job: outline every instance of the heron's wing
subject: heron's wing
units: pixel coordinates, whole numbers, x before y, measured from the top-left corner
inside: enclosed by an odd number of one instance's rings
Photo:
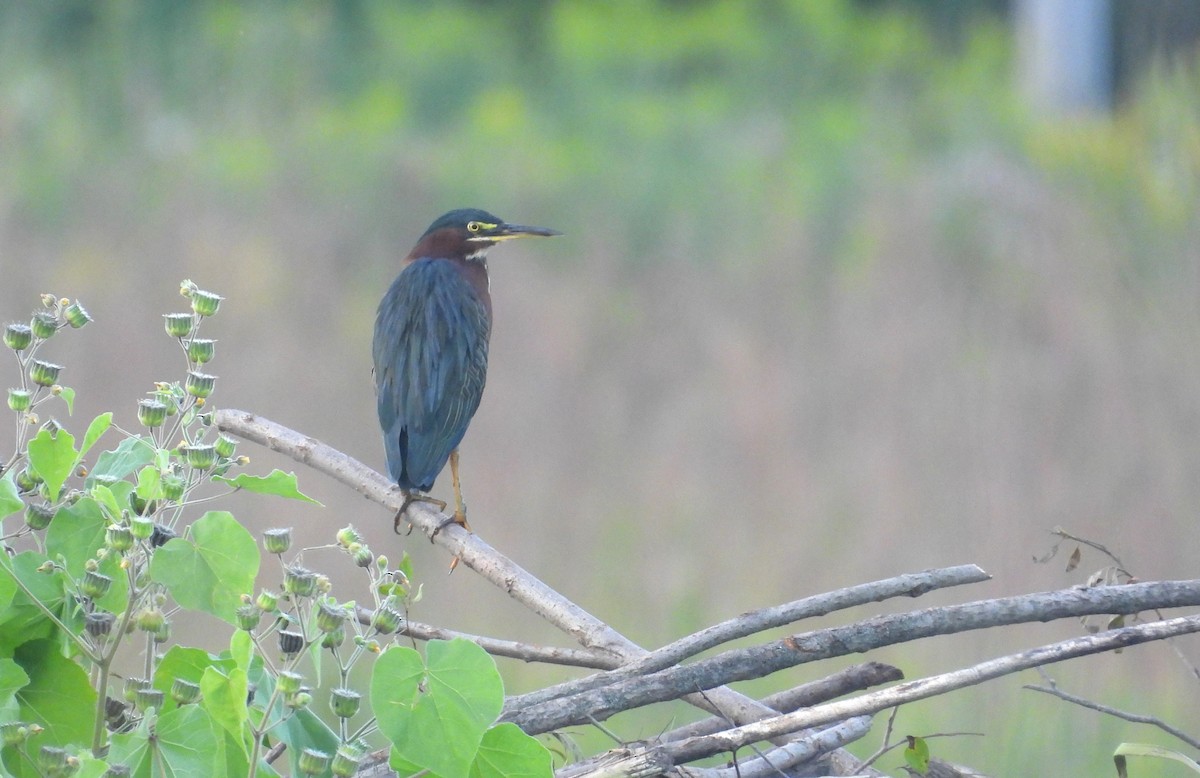
[[[403,488],[429,491],[452,451],[459,445],[480,402],[485,384],[490,323],[484,305],[468,282],[449,260],[423,259],[411,263],[389,288],[380,305],[376,320],[373,349],[378,407],[390,476]]]

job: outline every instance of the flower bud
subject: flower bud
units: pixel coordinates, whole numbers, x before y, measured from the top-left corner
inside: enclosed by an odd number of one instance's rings
[[[303,676],[298,673],[290,671],[283,671],[279,676],[277,680],[278,690],[284,694],[294,694],[300,691],[303,685]]]
[[[218,437],[214,445],[217,455],[224,459],[231,459],[236,450],[237,441],[231,437],[222,433]]]
[[[66,307],[64,311],[64,317],[69,325],[75,329],[81,328],[93,320],[80,303],[77,301]]]
[[[198,289],[194,289],[190,295],[192,308],[195,313],[202,317],[208,317],[216,314],[219,308],[220,304],[225,298],[214,293]]]
[[[14,478],[14,482],[22,492],[32,492],[41,483],[41,479],[32,471],[26,468],[18,472]]]
[[[284,591],[298,597],[308,597],[313,595],[316,590],[317,577],[315,573],[298,565],[291,565],[285,571],[283,585]]]
[[[324,772],[329,767],[331,757],[327,753],[311,748],[304,748],[299,757],[297,765],[300,772],[305,775],[310,776],[315,776]]]
[[[30,407],[31,401],[31,393],[26,390],[14,388],[8,389],[8,407],[12,410],[18,412],[26,411]]]
[[[206,398],[210,396],[214,388],[216,377],[211,375],[194,371],[188,373],[186,381],[186,392],[196,398]]]
[[[32,316],[31,323],[31,330],[33,335],[40,340],[45,340],[50,338],[56,333],[58,324],[56,316],[52,313],[48,311],[39,311]]]
[[[33,339],[33,333],[31,327],[24,324],[14,323],[6,326],[3,338],[4,344],[9,348],[18,352],[22,351],[30,345]]]
[[[287,707],[296,710],[305,709],[311,702],[311,694],[307,692],[300,692],[286,697],[284,702]]]
[[[136,516],[131,518],[130,523],[131,532],[136,539],[141,540],[147,540],[153,535],[154,529],[154,524],[153,520],[144,516]],[[150,505],[153,505],[154,501],[150,501]]]
[[[346,608],[333,603],[321,602],[318,606],[316,616],[316,622],[319,630],[325,633],[332,632],[342,627],[348,616]]]
[[[171,631],[171,621],[164,619],[164,621],[155,629],[152,632],[153,639],[155,643],[163,643],[170,639]]]
[[[0,742],[6,747],[18,746],[22,744],[29,735],[28,727],[22,721],[11,721],[0,724]]]
[[[275,592],[267,590],[261,590],[254,603],[260,611],[267,613],[271,613],[277,611],[279,595]]]
[[[361,702],[361,695],[353,690],[344,688],[334,688],[331,693],[330,701],[331,707],[336,716],[343,719],[351,718],[358,712]]]
[[[132,548],[135,540],[130,527],[122,525],[113,524],[106,528],[106,546],[111,549],[118,552],[126,552]]]
[[[43,530],[48,526],[56,511],[51,506],[39,504],[31,504],[26,507],[25,514],[25,524],[34,530]]]
[[[39,386],[50,387],[57,383],[62,367],[63,366],[35,359],[31,363],[29,371],[29,375],[32,381]]]
[[[323,648],[332,649],[341,646],[347,636],[344,627],[340,627],[332,631],[323,634],[321,638],[321,644]]]
[[[161,479],[161,486],[164,498],[173,502],[179,502],[182,498],[184,494],[186,483],[184,479],[175,475],[164,475]]]
[[[189,313],[174,313],[164,315],[165,323],[165,328],[168,335],[175,338],[184,338],[191,332],[193,324],[193,316]]]
[[[57,776],[67,774],[69,756],[66,750],[60,747],[50,746],[42,746],[38,754],[37,765],[41,775]]]
[[[109,576],[94,570],[87,570],[80,582],[80,590],[86,596],[93,599],[97,599],[103,597],[110,589],[114,579]]]
[[[216,452],[214,446],[207,444],[187,446],[181,446],[181,452],[190,467],[197,470],[206,470],[212,467],[216,464]]]
[[[163,690],[153,688],[148,685],[146,687],[138,690],[135,695],[134,702],[138,710],[144,713],[151,708],[161,710],[165,697]]]
[[[209,339],[201,339],[197,338],[190,341],[187,345],[187,354],[190,361],[196,364],[204,364],[208,362],[213,358],[215,351],[215,340]]]
[[[385,607],[377,608],[372,617],[372,625],[380,634],[390,634],[399,629],[402,619],[402,615],[393,609]]]
[[[282,653],[286,655],[293,655],[299,653],[304,647],[304,637],[298,632],[287,630],[281,630],[278,634],[279,645]]]
[[[100,637],[110,633],[115,621],[115,616],[113,613],[104,611],[95,611],[85,615],[84,623],[86,631],[93,637]]]
[[[257,628],[261,620],[263,612],[255,605],[251,604],[247,604],[238,607],[236,611],[236,616],[239,628],[244,631],[250,632]]]
[[[150,680],[132,677],[125,680],[123,690],[123,696],[127,702],[134,702],[136,698],[137,692],[150,686]]]
[[[148,607],[136,615],[135,620],[137,627],[143,631],[152,633],[157,631],[166,621],[165,616],[162,611],[155,607]]]
[[[370,566],[374,558],[373,554],[368,547],[364,545],[360,545],[353,551],[352,555],[355,565],[361,568],[365,568]]]
[[[263,543],[264,547],[268,553],[279,555],[286,553],[290,547],[292,528],[274,528],[266,530],[263,534]]]
[[[173,682],[171,690],[171,698],[179,705],[190,704],[199,701],[201,692],[199,684],[176,678]]]
[[[164,424],[168,414],[168,409],[166,404],[152,399],[144,399],[139,401],[138,406],[138,419],[141,424],[149,428],[155,428],[160,427]]]
[[[336,538],[337,543],[344,548],[348,548],[354,544],[362,542],[362,538],[359,532],[352,526],[349,525],[337,531]]]
[[[357,774],[361,760],[361,758],[347,749],[339,749],[336,753],[331,763],[330,768],[332,775],[338,778],[351,778]]]

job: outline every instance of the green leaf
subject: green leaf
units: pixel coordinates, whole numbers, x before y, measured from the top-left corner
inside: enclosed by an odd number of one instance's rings
[[[237,667],[248,672],[253,652],[253,643],[249,633],[241,629],[234,631],[230,641],[230,650],[227,652]]]
[[[15,694],[30,682],[29,676],[16,662],[9,658],[0,658],[0,721],[8,721],[19,720],[18,709],[18,704]]]
[[[153,686],[167,694],[164,711],[178,706],[170,697],[171,688],[176,680],[188,681],[199,685],[206,671],[212,667],[225,672],[235,667],[230,659],[216,657],[201,649],[184,647],[176,645],[171,647],[159,662],[153,680]]]
[[[252,592],[260,561],[258,547],[253,537],[227,512],[212,511],[205,514],[190,527],[187,536],[170,540],[156,552],[150,566],[151,579],[164,585],[178,604],[186,609],[201,610],[236,625],[236,608],[240,606],[240,595]]]
[[[394,745],[394,754],[405,762],[444,776],[465,775],[474,761],[484,734],[500,713],[503,703],[503,686],[493,660],[474,642],[460,638],[449,642],[434,640],[427,644],[425,662],[415,649],[399,646],[391,647],[377,659],[372,675],[370,699],[380,730]]]
[[[1123,776],[1127,774],[1125,767],[1125,757],[1130,756],[1150,757],[1173,760],[1185,765],[1194,772],[1200,774],[1200,764],[1181,753],[1150,744],[1132,743],[1121,743],[1113,753],[1119,776]]]
[[[47,561],[46,557],[34,551],[26,551],[10,559],[0,552],[0,589],[5,588],[5,584],[15,590],[11,596],[11,605],[0,613],[0,653],[8,653],[16,646],[31,640],[49,636],[55,627],[25,593],[17,588],[12,579],[17,576],[41,603],[54,613],[61,613],[63,603],[66,597],[61,576],[38,573],[38,568]]]
[[[539,741],[528,735],[514,724],[507,722],[491,728],[484,735],[470,773],[470,778],[549,778],[553,775],[551,754]]]
[[[231,771],[221,731],[213,722],[206,711],[200,705],[189,705],[164,712],[155,720],[152,735],[146,719],[135,732],[114,734],[108,758],[109,763],[128,765],[131,776],[164,776],[205,778],[209,776],[246,774],[245,758],[239,771],[236,766]]]
[[[909,768],[918,774],[925,775],[929,768],[930,753],[926,741],[922,738],[914,736],[907,736],[908,745],[904,752],[904,758]]]
[[[146,501],[160,499],[162,495],[161,484],[161,474],[156,465],[147,465],[138,472],[136,491],[139,498]]]
[[[243,733],[249,722],[247,702],[248,680],[245,672],[236,668],[226,674],[213,667],[207,667],[200,681],[202,698],[201,703],[208,711],[214,722],[235,738],[238,743],[244,742]]]
[[[96,695],[82,666],[63,656],[55,640],[44,639],[27,642],[17,648],[13,658],[30,678],[29,683],[17,692],[20,720],[41,725],[46,731],[31,740],[33,754],[43,745],[91,744]]]
[[[101,453],[97,459],[95,467],[91,470],[87,484],[90,488],[97,477],[105,476],[120,480],[125,478],[139,469],[155,460],[156,449],[152,443],[140,436],[123,439],[114,450]]]
[[[58,500],[62,487],[74,468],[79,456],[74,447],[74,437],[63,428],[54,433],[44,427],[28,444],[28,454],[31,468],[44,479],[50,501],[54,502]]]
[[[77,580],[83,576],[86,562],[94,559],[98,550],[105,546],[105,532],[108,522],[99,503],[92,498],[84,497],[72,505],[59,508],[46,532],[46,548],[48,557],[61,561],[71,576]],[[126,573],[120,567],[121,555],[109,554],[100,562],[99,571],[113,579],[113,584],[105,595],[97,601],[102,608],[118,613],[124,610],[127,604],[128,580]]]
[[[68,415],[73,415],[73,405],[76,394],[74,389],[64,386],[60,386],[60,390],[59,395],[63,400],[67,406],[68,411]]]
[[[85,434],[78,456],[82,459],[103,434],[111,427],[113,413],[107,412],[98,416],[91,422]]]
[[[14,474],[10,471],[0,478],[0,520],[24,509],[24,503],[13,480]]]
[[[233,478],[215,476],[213,480],[226,483],[236,488],[256,493],[265,494],[306,501],[318,505],[322,504],[299,491],[295,474],[276,469],[266,476],[255,476],[243,473]]]

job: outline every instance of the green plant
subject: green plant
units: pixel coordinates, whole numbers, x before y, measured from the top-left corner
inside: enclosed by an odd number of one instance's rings
[[[431,642],[424,658],[413,648],[397,645],[404,615],[421,594],[411,583],[407,557],[395,566],[372,553],[352,527],[339,531],[330,549],[367,575],[369,608],[333,598],[329,579],[292,558],[290,529],[263,532],[262,546],[280,564],[280,589],[253,591],[263,557],[253,536],[227,511],[197,508],[239,489],[309,502],[291,473],[247,474],[235,441],[212,428],[209,401],[217,379],[205,371],[216,350],[198,331],[219,309],[222,298],[186,280],[180,289],[192,310],[165,316],[166,333],[178,341],[187,363],[184,381],[158,383],[137,405],[138,433],[121,429],[110,411],[93,419],[80,439],[50,413],[73,405],[74,391],[58,382],[64,368],[40,357],[47,344],[58,332],[91,322],[81,304],[47,295],[29,322],[6,326],[3,343],[17,358],[20,385],[7,391],[16,443],[0,474],[0,697],[0,761],[13,776],[194,774],[277,775],[265,755],[283,745],[293,775],[353,775],[377,731],[393,743],[393,764],[438,775],[549,774],[546,749],[511,724],[492,727],[503,703],[503,687],[492,659],[471,641]],[[172,641],[172,621],[206,617],[227,625],[228,648],[216,654]],[[112,668],[120,655],[140,652],[144,659],[139,676],[117,679]],[[329,725],[314,710],[315,679],[330,678]],[[370,696],[353,689],[351,669],[361,662],[373,662]],[[90,462],[89,455],[110,432],[121,439]]]

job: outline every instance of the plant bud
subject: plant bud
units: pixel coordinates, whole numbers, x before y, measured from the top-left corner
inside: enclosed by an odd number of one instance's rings
[[[130,769],[129,765],[119,764],[108,766],[108,768],[101,778],[127,778],[130,774]],[[113,731],[120,731],[119,729]]]
[[[161,479],[161,486],[164,498],[173,502],[179,502],[182,498],[184,494],[186,483],[184,479],[175,475],[164,475]]]
[[[164,424],[168,414],[168,408],[166,404],[152,399],[144,399],[139,401],[138,406],[138,419],[141,424],[149,428],[155,428],[160,427]]]
[[[40,340],[45,340],[50,338],[56,333],[58,324],[56,316],[52,313],[48,311],[39,311],[32,316],[31,323],[31,330],[33,335]]]
[[[317,577],[315,573],[298,565],[291,565],[285,571],[283,585],[284,591],[298,597],[308,597],[313,595],[316,590]]]
[[[251,604],[247,604],[238,607],[236,611],[236,616],[239,628],[245,631],[250,632],[257,628],[261,620],[263,612],[255,605]]]
[[[33,333],[31,327],[27,325],[18,323],[14,323],[6,326],[3,338],[4,344],[9,348],[18,352],[22,351],[32,343],[33,339]]]
[[[97,599],[103,597],[110,589],[114,579],[109,576],[94,570],[87,570],[80,582],[80,590],[86,596],[93,599]]]
[[[115,616],[113,613],[104,611],[95,611],[85,615],[84,623],[86,631],[93,637],[100,637],[109,634],[115,621]]]
[[[134,537],[139,540],[147,540],[153,535],[154,529],[154,524],[153,520],[144,516],[136,516],[130,519],[130,528]],[[150,501],[150,505],[153,505],[154,501]]]
[[[225,298],[214,293],[202,290],[196,289],[191,292],[190,297],[193,311],[201,317],[208,317],[216,314],[219,308],[220,304]]]
[[[152,633],[157,631],[166,621],[165,616],[162,611],[155,607],[150,607],[141,611],[135,618],[136,626],[143,631]]]
[[[336,753],[331,763],[330,768],[332,774],[337,778],[351,778],[357,774],[361,760],[361,758],[347,749],[339,749]]]
[[[179,705],[190,704],[199,701],[201,692],[199,684],[176,678],[173,682],[171,690],[171,697]]]
[[[163,623],[158,626],[152,633],[153,639],[155,643],[164,643],[170,639],[171,633],[171,621],[164,619]]]
[[[279,595],[275,592],[267,590],[261,590],[255,601],[257,608],[266,613],[272,613],[277,610]]]
[[[187,446],[181,446],[181,452],[190,467],[197,470],[208,470],[216,464],[216,452],[214,446],[207,444]]]
[[[135,539],[129,526],[113,524],[106,528],[106,543],[107,547],[115,551],[123,553],[129,550],[134,546]]]
[[[319,630],[325,633],[332,632],[342,627],[348,616],[347,609],[334,603],[322,602],[318,605],[316,616],[316,622]]]
[[[331,693],[330,703],[333,711],[337,717],[344,719],[352,718],[358,711],[361,703],[361,695],[353,690],[344,688],[334,688]]]
[[[323,634],[321,638],[321,644],[323,648],[331,649],[340,647],[345,640],[346,634],[344,627],[340,627],[332,631]]]
[[[40,360],[33,359],[29,371],[29,375],[32,381],[39,386],[50,387],[57,383],[62,366]]]
[[[263,534],[263,543],[264,547],[268,553],[279,555],[286,553],[290,547],[292,528],[274,528],[266,530]]]
[[[137,691],[134,700],[135,705],[139,711],[144,713],[152,708],[161,710],[165,697],[165,693],[161,690],[148,686]]]
[[[372,617],[372,625],[380,634],[390,634],[398,630],[402,621],[402,615],[393,609],[385,607],[376,609]]]
[[[235,439],[225,434],[220,434],[215,442],[214,447],[218,456],[224,459],[231,459],[236,450],[237,443]]]
[[[215,351],[215,340],[209,339],[199,339],[198,338],[190,341],[187,345],[187,354],[190,361],[196,364],[204,364],[208,362],[213,358]]]
[[[354,544],[363,542],[360,533],[352,526],[346,526],[338,531],[336,535],[336,540],[338,544],[344,548],[348,548]]]
[[[304,647],[304,637],[298,632],[287,630],[281,630],[278,634],[279,645],[281,652],[285,655],[293,655],[299,653]]]
[[[18,721],[11,721],[0,724],[0,742],[6,747],[18,746],[22,744],[29,735],[29,731],[24,722]]]
[[[328,768],[331,758],[327,753],[311,748],[304,748],[299,757],[297,765],[300,772],[305,775],[310,776],[315,776],[321,774]]]
[[[31,393],[26,390],[11,387],[8,391],[8,407],[12,410],[18,412],[24,412],[31,406]]]
[[[285,705],[291,709],[298,710],[306,708],[311,702],[311,694],[307,692],[300,692],[285,698]]]
[[[194,397],[202,399],[210,396],[214,388],[216,377],[208,374],[193,371],[188,373],[186,381],[186,389],[187,393]]]
[[[300,691],[303,685],[303,677],[301,674],[289,671],[284,671],[278,676],[277,683],[279,691],[284,694],[294,694]]]
[[[50,776],[65,775],[68,767],[68,754],[65,749],[53,746],[42,746],[38,755],[37,763],[40,774]]]
[[[150,681],[144,679],[131,677],[125,680],[123,690],[123,696],[127,702],[134,702],[139,691],[150,686]]]
[[[69,325],[75,329],[81,328],[93,320],[78,301],[67,306],[64,312],[64,317]]]
[[[368,547],[364,545],[360,545],[352,553],[354,564],[361,568],[369,567],[374,559],[373,554]]]
[[[25,514],[25,524],[34,530],[43,530],[49,525],[56,511],[51,506],[39,504],[31,504],[26,507]]]
[[[193,316],[189,313],[174,313],[164,315],[165,323],[165,328],[168,335],[175,338],[184,338],[191,332],[193,325]]]

